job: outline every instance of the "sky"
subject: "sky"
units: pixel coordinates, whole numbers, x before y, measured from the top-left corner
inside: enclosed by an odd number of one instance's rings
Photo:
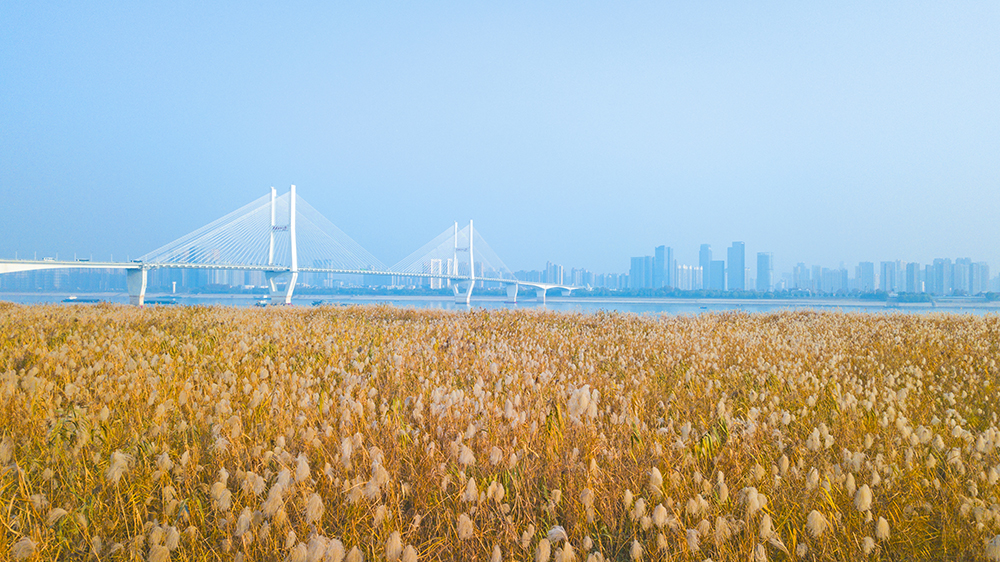
[[[480,234],[512,270],[544,268],[546,261],[603,272],[626,272],[630,256],[652,255],[654,245],[672,245],[681,264],[697,264],[699,244],[710,243],[717,257],[735,240],[744,241],[752,271],[759,251],[773,252],[777,274],[801,262],[833,267],[868,261],[970,257],[1000,269],[1000,2],[437,2],[240,3],[175,1],[106,3],[0,2],[0,258],[50,255],[124,259],[151,251],[277,188],[280,194],[295,183],[300,196],[385,263],[395,263],[457,221],[473,219]]]

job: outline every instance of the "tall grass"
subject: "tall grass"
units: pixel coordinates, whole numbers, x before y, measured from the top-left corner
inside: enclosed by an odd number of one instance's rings
[[[105,306],[0,306],[0,558],[134,560],[567,560],[1000,559],[1000,434],[998,430],[1000,321],[997,317],[876,315],[799,312],[758,315],[736,313],[663,318],[615,314],[578,315],[525,311],[432,312],[380,307],[244,310],[224,308],[138,308]]]

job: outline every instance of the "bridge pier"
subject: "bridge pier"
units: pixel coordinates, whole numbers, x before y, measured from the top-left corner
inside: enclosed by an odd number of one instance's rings
[[[455,296],[455,303],[469,305],[471,304],[471,298],[475,282],[471,280],[470,282],[458,283],[452,285]]]
[[[285,305],[291,304],[291,301],[299,272],[282,271],[284,272],[268,272],[265,274],[270,288],[270,295],[273,303],[278,299],[282,300]],[[279,288],[279,283],[287,280],[286,286],[283,289]]]
[[[516,303],[517,301],[517,297],[519,285],[520,284],[514,283],[506,285],[506,290],[509,301]]]
[[[129,304],[134,305],[143,306],[147,283],[147,269],[141,268],[139,269],[128,269],[126,274],[127,276],[126,283],[129,296]]]
[[[536,298],[538,302],[545,303],[546,289],[544,288],[537,288],[536,291]]]

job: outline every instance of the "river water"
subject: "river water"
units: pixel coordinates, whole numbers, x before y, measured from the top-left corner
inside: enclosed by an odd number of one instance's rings
[[[1000,303],[986,302],[980,299],[940,299],[936,304],[920,303],[886,306],[883,302],[843,299],[699,299],[655,298],[594,298],[548,297],[544,304],[532,298],[521,298],[515,304],[502,297],[482,297],[477,299],[474,294],[471,309],[541,309],[566,312],[593,313],[600,311],[612,311],[634,313],[694,315],[709,312],[733,311],[768,312],[787,310],[806,310],[881,313],[901,312],[922,314],[941,312],[981,315],[1000,312]],[[469,310],[469,306],[455,303],[452,297],[406,296],[307,296],[293,298],[292,305],[308,307],[318,300],[328,306],[346,306],[384,304],[400,307],[452,310]],[[146,299],[153,301],[176,300],[177,305],[184,305],[252,307],[261,302],[257,297],[246,295],[173,295],[151,294]],[[0,293],[0,300],[24,304],[59,303],[71,296],[123,304],[129,302],[125,293],[82,294],[34,293]]]

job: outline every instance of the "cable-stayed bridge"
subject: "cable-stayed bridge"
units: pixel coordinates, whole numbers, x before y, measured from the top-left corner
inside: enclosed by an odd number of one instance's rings
[[[460,229],[458,222],[390,268],[386,266],[297,195],[294,184],[288,193],[279,196],[274,188],[266,195],[180,238],[127,263],[113,262],[38,260],[0,260],[0,273],[48,269],[76,268],[125,270],[130,303],[140,305],[144,303],[148,271],[156,268],[260,271],[264,273],[273,298],[280,298],[289,305],[301,274],[318,274],[390,277],[394,279],[426,280],[431,288],[452,287],[457,302],[469,304],[477,282],[506,285],[508,297],[516,301],[520,286],[535,288],[538,299],[544,301],[547,289],[561,289],[565,295],[579,286],[519,281],[473,227],[473,221]]]

